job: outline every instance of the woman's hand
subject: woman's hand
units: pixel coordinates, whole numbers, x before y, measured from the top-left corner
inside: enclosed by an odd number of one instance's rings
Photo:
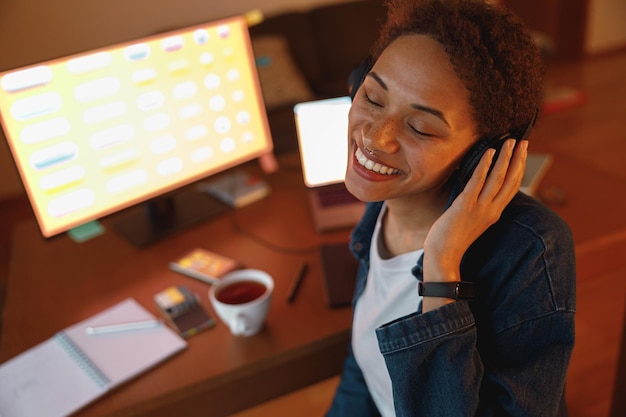
[[[495,149],[490,149],[484,154],[466,186],[452,204],[432,226],[424,243],[424,282],[443,282],[460,281],[460,265],[462,257],[471,244],[489,227],[498,220],[503,210],[519,190],[525,169],[528,143],[525,139],[518,142],[510,138],[505,143],[491,172],[487,175],[495,153]],[[452,301],[448,299],[436,299],[432,297],[424,297],[423,312]]]

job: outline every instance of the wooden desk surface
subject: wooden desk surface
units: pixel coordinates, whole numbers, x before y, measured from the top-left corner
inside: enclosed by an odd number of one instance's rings
[[[135,248],[112,230],[84,243],[75,243],[65,235],[48,240],[42,238],[34,222],[29,221],[15,226],[0,349],[0,363],[49,338],[67,326],[93,315],[127,297],[132,297],[158,316],[153,300],[154,294],[171,285],[184,284],[197,293],[206,309],[215,315],[208,299],[208,285],[170,271],[167,263],[196,247],[202,247],[239,259],[245,266],[266,270],[275,279],[275,294],[265,327],[260,334],[247,338],[233,337],[223,323],[190,338],[188,349],[98,400],[77,415],[84,416],[117,416],[226,415],[311,383],[339,372],[349,335],[351,312],[349,308],[330,309],[326,306],[317,247],[322,243],[348,242],[349,229],[320,234],[313,229],[299,165],[294,164],[268,176],[273,191],[268,198],[178,233],[144,249]],[[303,262],[309,262],[308,272],[293,305],[286,302],[289,286]]]

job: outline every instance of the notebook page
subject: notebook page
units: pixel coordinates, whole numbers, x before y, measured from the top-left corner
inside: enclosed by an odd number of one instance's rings
[[[68,415],[94,400],[105,392],[106,388],[100,386],[89,376],[56,339],[51,338],[0,365],[0,417],[59,417]]]
[[[129,298],[98,314],[65,329],[63,333],[69,337],[102,372],[111,382],[111,386],[114,387],[147,370],[187,346],[186,342],[165,324],[152,328],[114,333],[91,335],[86,332],[87,327],[93,327],[153,319],[156,317],[133,299]]]

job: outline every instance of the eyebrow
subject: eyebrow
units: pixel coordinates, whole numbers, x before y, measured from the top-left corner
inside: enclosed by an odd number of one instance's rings
[[[410,106],[417,110],[425,112],[433,115],[441,120],[448,126],[450,126],[444,116],[442,112],[434,108],[419,104],[415,103]],[[376,72],[372,71],[366,75],[373,79],[386,91],[388,91],[388,87],[387,85]]]

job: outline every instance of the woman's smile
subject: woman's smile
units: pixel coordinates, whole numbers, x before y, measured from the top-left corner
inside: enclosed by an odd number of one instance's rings
[[[355,157],[359,164],[368,170],[379,174],[386,175],[390,175],[399,174],[400,170],[375,162],[371,160],[364,154],[360,148],[356,148]]]

